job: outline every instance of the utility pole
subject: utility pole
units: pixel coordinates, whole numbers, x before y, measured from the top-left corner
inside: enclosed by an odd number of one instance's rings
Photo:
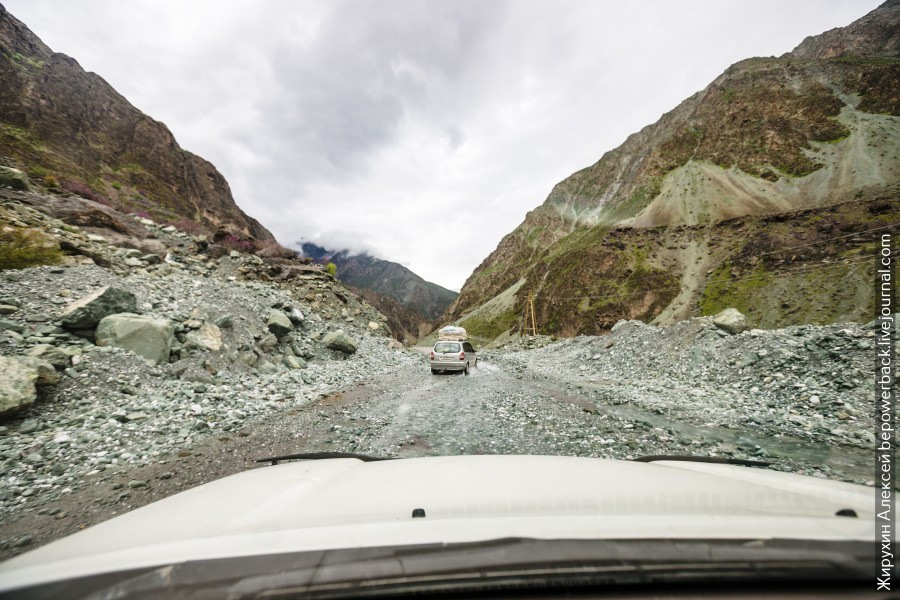
[[[537,328],[534,305],[534,292],[529,290],[526,302],[525,311],[525,335],[537,335]],[[529,319],[530,321],[530,327],[529,324]]]

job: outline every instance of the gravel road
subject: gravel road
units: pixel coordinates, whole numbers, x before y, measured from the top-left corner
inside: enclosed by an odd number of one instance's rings
[[[584,381],[585,386],[577,381],[578,366],[566,362],[564,348],[544,349],[485,351],[471,375],[430,375],[426,357],[407,354],[392,370],[376,374],[343,390],[249,419],[239,431],[210,435],[183,450],[166,455],[149,465],[107,470],[92,476],[90,484],[42,504],[33,504],[9,516],[0,527],[5,558],[187,488],[249,468],[264,468],[253,459],[293,453],[344,452],[390,457],[473,454],[543,454],[628,458],[656,454],[687,454],[768,460],[776,469],[865,483],[869,477],[868,451],[823,440],[794,438],[761,425],[748,431],[708,422],[709,401],[686,402],[675,415],[634,403],[623,404]]]

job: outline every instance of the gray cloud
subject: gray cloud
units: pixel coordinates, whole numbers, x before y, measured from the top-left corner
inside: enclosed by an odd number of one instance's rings
[[[183,147],[212,161],[228,179],[239,204],[286,244],[303,238],[358,249],[407,265],[425,278],[456,289],[497,243],[543,200],[557,181],[589,164],[709,82],[737,59],[785,53],[807,36],[848,23],[878,5],[878,0],[762,0],[752,3],[724,0],[649,0],[622,4],[589,0],[442,1],[438,0],[231,0],[227,2],[208,0],[4,0],[4,5],[55,50],[74,56],[86,69],[96,71],[139,108],[170,127]],[[451,263],[435,237],[442,230],[454,230],[460,246]]]

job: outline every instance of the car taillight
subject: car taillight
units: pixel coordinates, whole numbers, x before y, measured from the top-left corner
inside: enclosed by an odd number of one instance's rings
[[[465,360],[465,352],[463,351],[464,352],[460,352],[459,356],[459,360]]]
[[[433,360],[435,359],[435,353],[432,351],[430,354],[430,359]]]

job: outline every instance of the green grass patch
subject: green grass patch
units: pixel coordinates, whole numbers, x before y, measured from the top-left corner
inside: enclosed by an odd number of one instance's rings
[[[499,336],[511,328],[516,326],[518,322],[517,314],[513,310],[509,310],[489,318],[484,318],[477,315],[472,316],[460,321],[460,326],[464,327],[471,338],[472,337],[487,340],[492,340]]]
[[[58,264],[64,257],[58,247],[47,237],[34,230],[15,228],[7,230],[0,231],[0,270],[19,269],[36,266]]]
[[[726,308],[733,307],[746,314],[753,312],[759,290],[767,287],[775,280],[776,274],[766,270],[765,266],[761,264],[752,271],[736,277],[732,276],[733,267],[729,261],[721,265],[711,274],[706,283],[700,304],[701,315],[708,316],[717,314]]]

